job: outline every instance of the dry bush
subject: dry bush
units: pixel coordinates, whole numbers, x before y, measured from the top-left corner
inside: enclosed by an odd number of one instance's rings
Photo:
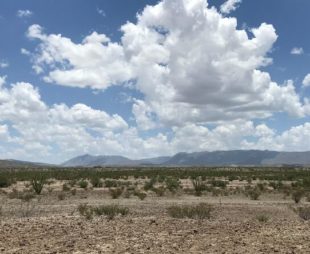
[[[95,207],[90,206],[87,204],[80,204],[78,207],[78,212],[84,217],[89,220],[93,218],[93,215],[100,216],[107,216],[107,217],[109,220],[114,219],[115,216],[119,215],[124,216],[128,214],[129,213],[129,209],[126,207],[121,207],[117,205],[103,205]]]
[[[310,221],[310,208],[309,206],[307,207],[299,207],[297,210],[297,212],[301,219],[302,218],[304,220],[308,221],[309,219]]]
[[[261,215],[257,215],[256,218],[259,222],[264,223],[268,222],[269,220],[269,216],[265,214],[259,214]]]
[[[170,216],[174,218],[183,218],[200,219],[198,220],[206,219],[210,219],[213,208],[211,205],[205,203],[201,203],[195,206],[185,205],[182,206],[174,205],[167,208],[167,211]]]
[[[304,190],[300,189],[295,190],[292,194],[292,198],[296,204],[299,203],[304,195]]]
[[[113,199],[117,199],[122,195],[123,191],[123,189],[121,188],[116,188],[112,189],[113,188],[109,189],[109,192],[112,198]]]
[[[63,200],[65,199],[65,193],[64,192],[60,192],[58,195],[58,200],[62,201]]]

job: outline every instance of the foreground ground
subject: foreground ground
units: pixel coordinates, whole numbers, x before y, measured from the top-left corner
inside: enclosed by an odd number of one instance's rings
[[[0,227],[0,253],[310,253],[310,223],[301,219],[293,210],[294,205],[290,199],[284,200],[275,195],[264,195],[257,201],[249,200],[244,196],[215,197],[209,196],[197,197],[186,195],[173,195],[162,197],[148,197],[142,201],[133,196],[129,199],[122,198],[114,200],[96,190],[81,190],[74,197],[69,195],[64,200],[59,201],[56,194],[49,194],[28,202],[8,198],[1,194],[2,212]],[[77,205],[86,202],[91,205],[115,203],[129,208],[129,214],[124,217],[119,216],[110,221],[104,217],[96,217],[88,221],[77,212]],[[213,209],[211,218],[206,220],[179,219],[171,218],[167,213],[166,208],[172,204],[197,204],[201,202],[212,203]],[[268,220],[264,223],[258,220],[259,215],[267,216]]]

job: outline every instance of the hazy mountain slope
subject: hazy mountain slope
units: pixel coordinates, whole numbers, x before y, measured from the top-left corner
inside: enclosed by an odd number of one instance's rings
[[[161,157],[138,160],[133,160],[120,156],[97,156],[85,155],[76,157],[62,164],[62,166],[70,167],[81,166],[87,167],[98,166],[140,166],[147,165],[170,166],[221,166],[238,165],[242,166],[253,165],[310,165],[310,152],[284,152],[253,150],[233,150],[231,151],[198,152],[192,153],[179,153],[171,157]]]
[[[70,167],[81,166],[88,167],[95,166],[116,165],[131,165],[136,164],[131,160],[125,157],[119,156],[94,156],[90,155],[86,154],[88,155],[84,155],[73,158],[63,163],[61,166]]]
[[[54,165],[42,163],[32,162],[23,161],[15,160],[0,160],[0,168],[17,168],[40,167],[54,167]]]
[[[271,165],[277,165],[282,164],[282,165],[286,164],[291,165],[293,164],[298,165],[310,165],[310,152],[279,152],[274,158],[266,159],[262,161],[262,164]]]
[[[279,152],[270,151],[248,150],[233,150],[231,151],[222,151],[208,152],[186,153],[181,153],[177,154],[165,163],[167,165],[208,165],[212,166],[223,165],[261,165],[262,160],[274,158]]]

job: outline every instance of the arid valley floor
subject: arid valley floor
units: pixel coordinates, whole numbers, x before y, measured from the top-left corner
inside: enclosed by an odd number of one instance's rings
[[[74,184],[66,180],[50,180],[44,186],[40,195],[32,194],[30,181],[18,181],[7,187],[1,188],[0,201],[1,212],[0,221],[0,253],[237,253],[310,253],[310,223],[308,219],[309,213],[302,217],[299,213],[298,207],[308,208],[310,204],[305,194],[297,205],[293,200],[290,195],[274,189],[266,183],[264,189],[257,198],[251,198],[242,190],[248,186],[256,186],[260,181],[230,180],[224,188],[216,187],[195,195],[192,180],[188,179],[179,180],[180,185],[177,190],[171,191],[166,189],[161,194],[151,189],[159,185],[157,181],[152,188],[146,188],[149,178],[139,178],[127,177],[127,187],[122,187],[122,193],[116,198],[112,198],[111,191],[114,187],[105,187],[111,183],[103,183],[107,180],[101,179],[103,185],[97,188],[93,187],[89,180],[86,188],[81,188],[78,182]],[[211,208],[209,218],[174,218],[169,212],[169,207],[194,207],[201,203],[208,204]],[[112,204],[128,209],[125,215],[117,214],[113,217],[91,215],[87,217],[81,210],[81,206],[93,207]],[[128,186],[128,182],[135,183],[133,193],[128,192],[132,187]],[[133,194],[138,189],[146,195]],[[114,184],[125,180],[110,180]],[[283,185],[292,183],[284,182]]]

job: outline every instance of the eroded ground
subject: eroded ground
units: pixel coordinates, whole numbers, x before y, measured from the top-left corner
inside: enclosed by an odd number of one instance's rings
[[[301,219],[293,210],[294,204],[290,198],[286,199],[279,195],[271,194],[263,194],[258,201],[250,200],[246,197],[241,195],[233,195],[225,197],[213,197],[209,195],[198,197],[183,194],[169,195],[160,198],[150,194],[142,201],[133,196],[128,199],[122,197],[113,201],[104,188],[93,190],[78,190],[74,196],[67,192],[63,201],[58,199],[58,192],[44,193],[30,202],[26,202],[16,199],[9,199],[6,194],[1,194],[2,213],[0,225],[0,253],[310,253],[310,223]],[[167,214],[166,208],[172,204],[197,204],[201,202],[211,203],[213,207],[212,216],[209,220],[176,219],[172,218]],[[87,220],[78,213],[77,206],[82,203],[95,205],[115,203],[129,208],[130,213],[124,217],[119,216],[110,221],[104,217],[95,217],[91,220]],[[261,222],[256,218],[260,215],[265,215],[269,218],[267,222]]]

